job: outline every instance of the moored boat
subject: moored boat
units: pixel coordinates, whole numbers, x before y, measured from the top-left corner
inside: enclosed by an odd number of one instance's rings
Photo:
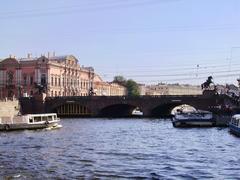
[[[172,123],[174,127],[210,127],[215,125],[215,121],[211,112],[198,110],[189,112],[185,112],[180,110],[178,111],[177,111],[172,120]]]
[[[233,115],[229,124],[229,129],[230,133],[234,134],[235,135],[240,137],[240,114],[235,114],[237,115]]]
[[[0,130],[10,131],[11,130],[15,130],[34,129],[41,129],[46,128],[57,127],[60,120],[57,116],[57,114],[55,113],[49,113],[45,114],[30,114],[18,116],[10,117],[1,117],[0,120]]]

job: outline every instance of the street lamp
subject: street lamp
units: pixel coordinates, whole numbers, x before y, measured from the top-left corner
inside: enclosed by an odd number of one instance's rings
[[[229,62],[229,75],[231,71],[231,67],[233,58],[233,50],[236,49],[240,49],[240,47],[236,47],[238,46],[234,47],[231,47],[230,55]],[[229,76],[229,78],[230,78],[230,77]]]

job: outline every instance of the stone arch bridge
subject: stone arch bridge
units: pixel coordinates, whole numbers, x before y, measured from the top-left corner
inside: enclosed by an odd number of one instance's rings
[[[45,113],[55,112],[62,116],[77,116],[100,117],[127,117],[131,116],[134,109],[139,108],[143,113],[143,117],[154,117],[169,116],[173,108],[180,105],[186,104],[194,107],[198,109],[210,111],[214,113],[223,112],[224,108],[229,106],[233,107],[234,104],[226,95],[205,94],[204,95],[200,95],[166,96],[141,96],[137,97],[119,96],[89,96],[85,97],[81,96],[63,97],[47,97],[44,101],[40,101],[33,98],[28,99],[24,98],[21,100],[22,108],[23,113],[32,113],[47,112]]]

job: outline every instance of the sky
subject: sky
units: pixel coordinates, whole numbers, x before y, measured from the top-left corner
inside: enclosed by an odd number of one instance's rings
[[[211,75],[216,84],[237,83],[236,79],[240,77],[240,0],[203,0],[199,1],[193,0],[97,0],[34,0],[9,0],[1,2],[0,9],[0,59],[4,59],[11,54],[19,58],[26,57],[28,52],[35,56],[55,52],[57,56],[70,54],[79,59],[80,65],[94,67],[95,71],[106,81],[112,81],[114,76],[121,75],[128,79],[133,79],[139,83],[152,84],[162,83],[201,84]]]

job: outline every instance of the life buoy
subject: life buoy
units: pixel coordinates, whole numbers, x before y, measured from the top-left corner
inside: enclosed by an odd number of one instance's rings
[[[4,126],[4,130],[6,131],[10,130],[10,126],[7,124],[5,125]]]

